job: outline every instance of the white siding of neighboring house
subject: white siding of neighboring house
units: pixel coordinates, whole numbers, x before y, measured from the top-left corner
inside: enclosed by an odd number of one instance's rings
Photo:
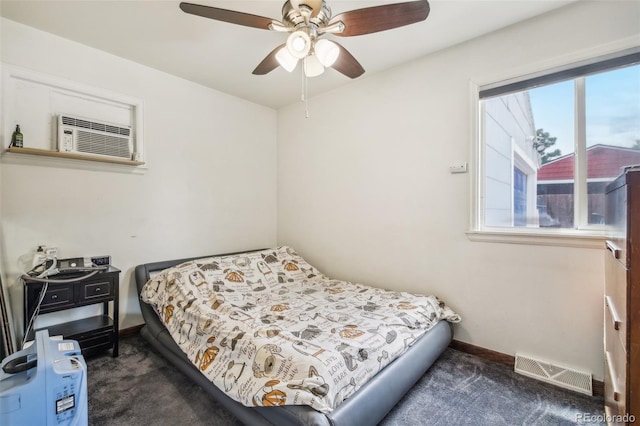
[[[484,126],[486,147],[485,152],[485,226],[514,226],[513,177],[515,165],[527,175],[527,211],[528,225],[537,225],[536,200],[536,172],[539,166],[539,158],[532,144],[532,140],[535,135],[535,126],[528,93],[522,92],[488,99],[484,101]]]

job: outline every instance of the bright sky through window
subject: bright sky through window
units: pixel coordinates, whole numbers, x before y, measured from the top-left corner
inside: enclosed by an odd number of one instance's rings
[[[587,127],[587,146],[598,144],[631,147],[640,139],[640,64],[608,72],[586,77]],[[561,149],[561,156],[574,152],[574,82],[573,80],[539,87],[529,91],[536,128],[542,128],[557,140],[554,148]]]

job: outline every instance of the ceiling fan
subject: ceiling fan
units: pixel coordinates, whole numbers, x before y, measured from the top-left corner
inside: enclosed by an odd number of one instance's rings
[[[289,72],[293,71],[299,61],[302,61],[305,76],[312,77],[322,74],[326,68],[330,67],[350,78],[356,78],[364,74],[364,67],[340,44],[322,37],[327,34],[338,36],[358,36],[393,29],[426,20],[430,10],[428,1],[423,0],[383,5],[348,11],[332,17],[331,10],[324,0],[286,0],[282,8],[282,21],[231,10],[182,2],[179,7],[186,13],[229,23],[262,29],[290,33],[286,42],[278,46],[265,57],[252,72],[256,75],[264,75],[281,66]]]

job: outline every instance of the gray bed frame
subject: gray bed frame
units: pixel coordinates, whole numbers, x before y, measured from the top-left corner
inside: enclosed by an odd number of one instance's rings
[[[441,321],[415,343],[402,356],[391,363],[370,380],[332,412],[327,414],[321,413],[308,406],[294,405],[275,407],[247,407],[229,397],[202,374],[192,363],[174,341],[151,306],[141,301],[138,297],[142,314],[146,324],[142,328],[140,333],[148,342],[183,373],[210,394],[224,407],[246,425],[276,425],[281,426],[298,425],[331,425],[335,426],[370,425],[377,425],[386,415],[423,375],[447,347],[452,339],[452,330],[449,322]],[[212,256],[199,256],[188,258],[143,264],[135,267],[135,279],[139,296],[144,285],[153,274],[187,261]],[[243,252],[218,254],[214,256],[238,254]]]

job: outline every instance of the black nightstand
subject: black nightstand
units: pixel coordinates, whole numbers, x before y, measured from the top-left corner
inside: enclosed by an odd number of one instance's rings
[[[82,350],[83,356],[88,356],[100,351],[112,349],[112,357],[118,357],[119,333],[118,323],[119,291],[119,275],[121,271],[115,267],[109,266],[109,268],[87,279],[71,283],[49,283],[39,311],[40,314],[56,312],[101,303],[103,314],[78,320],[56,324],[47,327],[50,336],[61,335],[66,339],[77,340]],[[24,280],[24,323],[26,327],[36,307],[44,284],[39,282]],[[73,275],[60,275],[52,278],[72,279]],[[109,315],[109,303],[113,303],[113,319]],[[36,329],[29,334],[27,340],[31,340],[35,334]]]

